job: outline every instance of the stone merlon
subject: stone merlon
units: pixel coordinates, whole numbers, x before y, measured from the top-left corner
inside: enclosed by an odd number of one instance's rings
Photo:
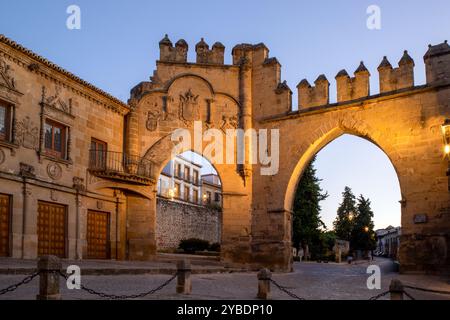
[[[415,64],[413,59],[409,55],[407,51],[405,50],[403,55],[398,64],[400,66],[394,69],[385,55],[383,59],[378,67],[380,92],[381,93],[403,89],[413,87],[414,85],[414,68]]]

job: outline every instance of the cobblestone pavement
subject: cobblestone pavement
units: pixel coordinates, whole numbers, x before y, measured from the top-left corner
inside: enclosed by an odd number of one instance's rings
[[[388,290],[391,279],[397,278],[406,284],[433,289],[450,291],[450,284],[449,279],[429,276],[409,275],[399,275],[386,268],[389,262],[378,258],[375,263],[379,264],[384,272],[382,276],[382,290],[368,290],[366,284],[369,275],[366,271],[368,264],[367,262],[354,265],[310,262],[295,263],[293,273],[287,274],[274,274],[272,278],[299,296],[308,299],[346,299],[363,300]],[[189,296],[175,294],[176,280],[154,295],[144,298],[148,299],[178,299],[182,300],[195,299],[210,299],[214,300],[237,299],[255,299],[257,287],[257,280],[256,273],[213,273],[192,275],[193,294]],[[158,286],[169,278],[169,275],[111,275],[109,276],[82,276],[82,283],[87,287],[108,293],[119,294],[133,294],[143,292]],[[6,295],[0,296],[0,299],[34,299],[38,289],[38,279],[36,278],[30,283]],[[90,295],[84,291],[70,290],[62,283],[62,299],[98,299],[98,297]],[[407,290],[415,299],[446,299],[450,300],[450,296]],[[24,275],[0,275],[0,290],[22,279]],[[273,299],[292,299],[288,296],[272,286]]]

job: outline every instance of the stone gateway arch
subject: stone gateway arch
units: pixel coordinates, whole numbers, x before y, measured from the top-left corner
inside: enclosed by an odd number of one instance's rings
[[[291,267],[291,218],[294,194],[303,170],[314,155],[330,142],[346,133],[361,137],[377,145],[390,159],[398,175],[402,196],[401,202],[403,235],[401,241],[400,258],[402,271],[433,271],[448,270],[450,247],[449,237],[450,225],[449,186],[447,174],[448,162],[443,158],[442,125],[450,114],[450,48],[447,43],[430,46],[424,58],[426,67],[427,84],[418,86],[414,85],[414,61],[406,51],[395,69],[384,57],[379,67],[380,94],[371,95],[369,88],[369,72],[361,61],[352,78],[344,69],[337,74],[337,103],[329,103],[329,83],[324,75],[319,76],[312,87],[305,79],[298,84],[298,111],[292,112],[291,90],[281,78],[281,66],[277,59],[269,57],[269,49],[263,44],[239,44],[232,49],[232,65],[224,65],[224,46],[217,42],[210,48],[203,40],[196,45],[197,63],[187,63],[188,44],[183,40],[178,41],[174,47],[167,35],[160,43],[160,58],[150,82],[142,82],[131,91],[127,149],[130,154],[141,154],[155,163],[157,174],[171,157],[172,143],[168,137],[177,127],[191,129],[194,120],[201,121],[208,128],[279,129],[280,141],[280,171],[274,176],[260,176],[259,164],[241,166],[217,164],[216,168],[224,184],[222,259],[227,262],[249,265],[253,267],[268,266],[274,269],[288,271]],[[418,221],[417,216],[426,216],[426,221]]]
[[[195,46],[196,63],[187,62],[188,43],[181,39],[174,45],[167,36],[159,42],[160,56],[150,81],[141,82],[132,89],[128,103],[124,103],[1,35],[0,40],[0,100],[11,116],[11,130],[0,144],[0,197],[12,203],[9,255],[20,258],[33,258],[56,247],[61,249],[59,256],[84,259],[89,251],[89,229],[88,216],[108,218],[108,256],[118,259],[151,260],[156,253],[156,196],[158,175],[173,156],[173,132],[182,129],[194,136],[198,122],[202,131],[212,129],[225,133],[231,129],[255,130],[257,134],[246,137],[247,143],[256,140],[264,129],[279,129],[279,171],[272,175],[261,175],[261,163],[213,163],[222,181],[223,197],[221,260],[225,263],[257,269],[263,267],[289,272],[292,267],[291,233],[293,197],[303,171],[314,155],[329,143],[343,134],[357,135],[377,145],[389,158],[397,173],[401,191],[402,232],[399,258],[402,272],[450,273],[450,235],[449,160],[444,151],[446,144],[450,145],[450,126],[446,126],[450,117],[450,47],[446,42],[429,47],[425,54],[426,85],[414,85],[414,61],[406,51],[395,68],[385,57],[378,68],[380,92],[372,95],[369,86],[370,74],[362,62],[351,76],[344,69],[336,75],[337,103],[329,102],[329,80],[322,74],[311,84],[305,79],[298,84],[298,111],[292,111],[292,91],[281,77],[281,65],[264,44],[239,44],[232,49],[232,64],[224,64],[224,46],[217,41],[210,47],[203,39]],[[67,216],[66,242],[42,249],[38,226],[54,204]],[[47,153],[45,125],[63,129],[66,145],[62,151]],[[193,150],[208,147],[208,142],[200,141],[200,145],[188,147]],[[245,158],[251,157],[251,150],[246,143]]]

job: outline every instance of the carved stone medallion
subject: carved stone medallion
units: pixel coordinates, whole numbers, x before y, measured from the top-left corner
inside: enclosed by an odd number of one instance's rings
[[[180,96],[180,119],[184,121],[187,124],[191,122],[201,120],[200,107],[198,101],[198,95],[193,95],[190,88],[186,93]]]
[[[62,174],[62,169],[60,165],[52,162],[48,164],[47,169],[47,173],[51,179],[55,180],[59,180],[61,178]]]

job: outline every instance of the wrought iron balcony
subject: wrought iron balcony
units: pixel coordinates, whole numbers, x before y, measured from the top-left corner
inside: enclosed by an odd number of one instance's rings
[[[149,185],[155,182],[153,176],[153,163],[147,159],[123,153],[99,150],[90,150],[89,170],[91,174],[103,178],[122,181],[130,183]]]

